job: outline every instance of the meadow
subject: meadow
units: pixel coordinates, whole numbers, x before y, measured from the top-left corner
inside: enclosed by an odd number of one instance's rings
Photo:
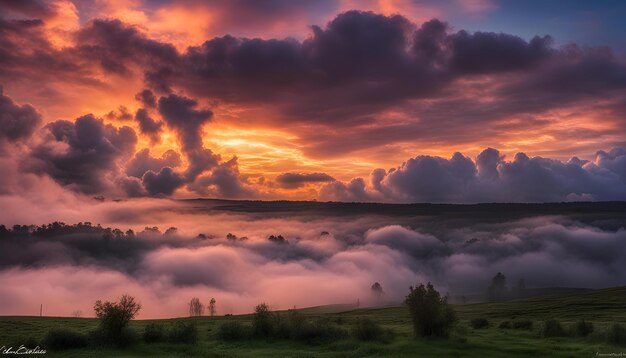
[[[336,340],[307,343],[298,341],[275,339],[251,339],[236,341],[223,341],[218,334],[221,323],[233,321],[248,324],[252,321],[252,315],[181,318],[162,320],[133,320],[129,326],[140,334],[148,324],[157,322],[166,326],[179,322],[195,322],[198,330],[198,340],[196,344],[146,343],[140,340],[135,344],[123,349],[109,348],[92,348],[74,349],[57,352],[49,351],[45,356],[62,357],[132,357],[139,356],[162,357],[357,357],[447,357],[451,356],[470,357],[590,357],[599,354],[617,354],[626,350],[623,346],[607,343],[606,333],[612,323],[626,323],[626,287],[617,287],[581,293],[544,296],[503,302],[460,305],[453,305],[459,320],[450,338],[414,338],[408,309],[403,306],[392,306],[379,308],[354,308],[343,305],[322,306],[297,310],[301,314],[312,319],[324,319],[349,331],[358,319],[368,318],[378,323],[385,329],[394,332],[390,340],[362,342],[351,336]],[[0,345],[18,344],[28,339],[40,341],[51,328],[60,327],[86,332],[95,329],[98,322],[93,318],[26,317],[0,317]],[[594,331],[587,337],[572,336],[544,338],[541,333],[544,321],[551,318],[559,321],[567,332],[576,322],[583,319],[594,324]],[[532,321],[532,329],[514,329],[500,328],[501,323],[507,322],[514,323],[520,321]],[[489,320],[489,325],[483,329],[472,328],[471,319],[482,318]],[[283,311],[279,315],[288,314]]]

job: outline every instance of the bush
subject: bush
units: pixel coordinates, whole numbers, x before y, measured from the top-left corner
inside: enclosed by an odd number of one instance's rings
[[[545,321],[542,328],[541,336],[545,338],[552,337],[561,337],[566,336],[566,332],[565,331],[562,327],[559,321],[558,321],[554,319],[550,319]]]
[[[255,307],[255,312],[253,316],[253,321],[252,323],[254,335],[258,337],[270,337],[274,332],[274,319],[273,314],[266,303],[261,303]]]
[[[610,344],[619,345],[624,345],[626,342],[626,328],[620,324],[614,323],[609,328],[607,332],[607,340]]]
[[[99,332],[95,332],[93,336],[96,340],[102,343],[114,344],[120,346],[126,345],[133,342],[136,337],[135,333],[126,329],[129,321],[133,319],[141,308],[141,305],[135,301],[134,297],[127,295],[122,295],[118,302],[104,302],[97,300],[94,306],[94,310],[99,321]]]
[[[376,322],[368,318],[358,318],[353,328],[353,334],[358,340],[367,341],[381,340],[383,338],[384,332],[383,328]]]
[[[78,332],[66,329],[60,328],[50,329],[43,340],[43,344],[46,349],[55,350],[61,350],[77,348],[81,348],[87,346],[87,336]]]
[[[173,343],[179,343],[196,344],[198,336],[198,331],[196,326],[194,322],[180,322],[180,321],[173,324],[170,328],[168,332],[168,342]]]
[[[475,329],[480,329],[488,327],[490,323],[489,322],[487,319],[483,318],[474,318],[476,319],[472,319],[470,322],[471,327]]]
[[[299,340],[309,343],[313,343],[323,340],[338,339],[346,336],[347,334],[344,330],[331,323],[330,319],[321,319],[311,320],[296,311],[289,310],[286,316],[282,315],[278,315],[273,316],[274,327],[272,336],[276,338]]]
[[[413,320],[414,332],[416,336],[438,336],[447,337],[457,320],[456,314],[453,309],[447,302],[447,298],[440,296],[439,292],[435,290],[432,284],[428,283],[426,287],[422,284],[415,288],[410,287],[410,294],[406,296],[405,303],[409,308]]]
[[[299,325],[292,325],[290,337],[292,339],[303,341],[309,343],[320,342],[318,341],[340,339],[348,335],[346,331],[332,324],[327,319],[319,319],[312,321],[304,319],[300,323]]]
[[[500,323],[499,328],[502,329],[510,329],[512,328],[511,323],[510,321],[504,321]]]
[[[218,332],[218,336],[223,340],[227,341],[242,340],[250,338],[252,334],[252,327],[248,326],[236,321],[230,321],[222,323],[219,327]]]
[[[513,329],[526,330],[532,330],[533,326],[533,322],[529,320],[516,320],[518,321],[513,321],[512,326]]]
[[[150,343],[161,342],[165,340],[165,330],[163,324],[153,323],[148,323],[144,329],[143,338],[145,342]]]
[[[573,331],[572,333],[574,336],[585,337],[592,333],[594,328],[592,322],[587,322],[583,319],[576,322],[573,326]]]

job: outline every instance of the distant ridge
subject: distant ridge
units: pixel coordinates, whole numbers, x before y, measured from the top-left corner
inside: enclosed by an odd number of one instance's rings
[[[488,203],[466,204],[444,204],[424,203],[402,204],[380,203],[363,203],[300,201],[265,201],[241,200],[204,199],[183,199],[178,202],[188,204],[195,209],[215,211],[226,211],[255,213],[270,212],[295,214],[317,212],[343,214],[374,214],[397,215],[459,215],[466,216],[498,214],[504,216],[527,216],[550,215],[608,213],[614,213],[626,215],[626,201],[588,202],[529,203]]]

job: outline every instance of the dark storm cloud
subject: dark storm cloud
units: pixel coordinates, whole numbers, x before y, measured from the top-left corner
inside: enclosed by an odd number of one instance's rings
[[[167,151],[159,158],[151,157],[149,149],[145,148],[135,153],[134,157],[130,160],[126,166],[126,174],[133,177],[142,178],[147,171],[159,172],[163,167],[168,167],[172,168],[180,166],[182,162],[179,154],[171,149]]]
[[[33,107],[27,104],[21,105],[14,103],[12,99],[4,95],[2,86],[0,84],[0,146],[3,140],[11,142],[15,142],[20,140],[29,138],[41,121],[41,116]]]
[[[196,181],[189,184],[188,188],[196,193],[210,197],[229,198],[233,199],[238,198],[251,198],[256,196],[256,191],[247,184],[245,180],[240,174],[238,167],[237,157],[233,158],[214,167],[208,174],[198,177]]]
[[[349,185],[338,182],[328,184],[320,190],[320,198],[327,200],[350,201],[451,202],[457,203],[478,202],[547,202],[590,200],[626,200],[626,150],[619,148],[614,149],[609,152],[599,151],[594,161],[584,161],[574,158],[567,162],[539,157],[529,157],[523,153],[516,154],[512,161],[507,161],[496,149],[488,148],[478,155],[476,163],[459,153],[455,153],[450,159],[430,156],[420,156],[410,159],[398,167],[388,171],[378,169],[372,172],[370,187],[366,187],[364,179],[354,179]]]
[[[330,183],[322,187],[319,193],[319,197],[324,200],[331,200],[345,202],[361,202],[380,201],[377,196],[367,191],[366,184],[362,178],[355,178],[345,185],[343,182],[337,181]]]
[[[211,111],[207,109],[198,109],[198,102],[193,99],[172,94],[159,98],[158,105],[158,109],[166,124],[176,132],[183,152],[187,156],[188,162],[188,166],[185,172],[185,177],[188,182],[192,182],[204,171],[212,168],[218,164],[220,157],[208,149],[204,148],[201,135],[202,126],[210,121],[213,115]]]
[[[160,94],[182,90],[200,100],[219,100],[225,103],[261,105],[273,114],[256,119],[291,126],[303,139],[303,150],[309,156],[331,156],[390,143],[414,141],[473,143],[487,136],[497,136],[507,131],[509,120],[516,118],[519,130],[546,127],[553,121],[545,112],[570,106],[589,106],[591,98],[612,99],[603,105],[611,122],[623,123],[623,91],[626,86],[626,66],[623,59],[605,48],[554,47],[549,36],[535,37],[528,41],[513,35],[501,33],[456,31],[440,20],[433,20],[417,26],[402,16],[385,16],[368,12],[351,11],[338,15],[324,26],[313,26],[310,37],[304,40],[245,38],[228,35],[211,39],[182,53],[169,44],[149,38],[136,28],[116,20],[90,20],[76,35],[76,44],[62,49],[53,48],[42,33],[42,21],[2,21],[0,28],[1,60],[0,74],[4,79],[27,78],[39,80],[52,77],[66,82],[99,85],[97,70],[126,75],[143,75],[147,85]],[[155,104],[154,94],[147,88],[137,97],[148,110]],[[567,140],[576,133],[589,133],[582,127],[550,134],[559,140]],[[350,141],[338,140],[338,127],[350,127]],[[274,7],[270,4],[241,4],[242,8],[256,8],[262,12]],[[314,123],[326,136],[311,137],[309,127]],[[382,121],[389,111],[402,117],[401,121]],[[156,133],[157,124],[144,120],[144,129]],[[196,136],[190,134],[191,145],[198,149]],[[195,156],[208,158],[212,154],[195,152]],[[489,103],[475,100],[477,96],[489,99]],[[292,7],[281,2],[276,9]],[[597,136],[610,136],[605,130]],[[180,127],[179,131],[194,132]]]
[[[313,37],[302,42],[289,39],[281,40],[242,39],[228,36],[211,40],[199,47],[190,48],[184,55],[179,75],[172,75],[171,82],[189,89],[198,95],[220,98],[236,102],[249,102],[270,101],[281,108],[288,117],[302,121],[329,120],[353,121],[356,114],[364,114],[411,96],[423,97],[432,95],[446,81],[447,76],[434,68],[417,65],[411,55],[406,49],[409,43],[408,38],[412,25],[402,16],[387,17],[371,13],[351,11],[338,16],[324,28],[313,26]],[[349,105],[357,113],[338,116]]]
[[[156,97],[153,93],[153,92],[147,89],[145,89],[136,94],[135,99],[139,101],[145,106],[149,108],[153,108],[156,107]]]
[[[452,70],[462,73],[478,74],[483,73],[488,74],[509,71],[526,70],[541,63],[547,59],[553,51],[551,47],[552,40],[549,36],[543,37],[534,37],[529,43],[519,37],[502,33],[478,32],[471,34],[464,31],[460,31],[450,37],[449,41],[453,49],[449,65]]]
[[[54,14],[54,10],[50,3],[43,0],[2,0],[0,3],[0,17],[5,17],[2,15],[7,15],[12,14],[25,16],[31,18],[38,18],[40,19],[49,17]]]
[[[282,186],[286,188],[295,188],[300,187],[308,183],[313,183],[330,182],[336,180],[329,175],[325,173],[283,173],[276,177],[276,181]]]
[[[30,156],[23,163],[26,169],[39,174],[46,174],[59,183],[80,192],[87,193],[95,193],[104,192],[110,189],[110,180],[119,173],[118,160],[130,156],[134,151],[137,138],[133,130],[126,126],[119,128],[105,124],[91,115],[87,115],[77,119],[73,122],[62,120],[50,123],[46,126],[43,141],[32,149]]]
[[[142,182],[149,195],[154,196],[169,196],[178,188],[182,186],[185,182],[184,178],[179,174],[173,171],[173,169],[169,167],[165,167],[157,172],[150,170],[144,173],[142,178]]]
[[[160,137],[162,130],[162,122],[157,121],[150,117],[147,110],[143,108],[141,108],[136,111],[135,118],[139,124],[139,128],[142,134],[148,135],[152,144],[160,142]]]
[[[160,98],[158,102],[158,109],[166,124],[176,131],[179,137],[182,148],[186,151],[192,151],[201,147],[202,143],[200,129],[204,124],[209,122],[213,115],[211,111],[207,109],[196,109],[198,102],[193,99],[173,94]]]
[[[143,66],[150,66],[154,68],[171,64],[177,62],[178,54],[174,46],[146,38],[135,27],[127,25],[118,20],[108,20],[96,19],[77,32],[76,37],[78,45],[75,49],[80,56],[100,64],[101,68],[110,73],[125,74],[132,72],[128,65],[133,64]]]

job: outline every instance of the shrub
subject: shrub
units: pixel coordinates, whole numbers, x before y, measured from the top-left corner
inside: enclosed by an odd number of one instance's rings
[[[510,321],[504,321],[500,323],[499,328],[502,329],[510,329],[512,328],[511,323]]]
[[[50,329],[46,335],[43,341],[44,347],[51,350],[61,350],[77,348],[81,348],[87,346],[87,336],[78,332],[66,329],[60,328]]]
[[[165,337],[165,330],[163,324],[154,323],[150,323],[146,325],[143,335],[144,342],[151,343],[164,341]]]
[[[180,321],[173,324],[170,328],[168,332],[168,341],[171,343],[179,343],[196,344],[198,336],[198,331],[196,326],[194,322],[180,322]]]
[[[585,337],[592,333],[594,328],[592,322],[587,322],[583,319],[576,322],[573,326],[573,331],[572,333],[574,336]]]
[[[255,307],[255,312],[253,316],[253,321],[252,323],[254,335],[260,337],[270,337],[274,332],[274,319],[273,314],[270,310],[269,306],[265,303],[261,303]]]
[[[422,284],[415,288],[410,286],[410,294],[406,296],[405,303],[409,308],[413,320],[414,332],[416,336],[440,336],[447,337],[457,320],[456,314],[453,309],[447,302],[447,298],[440,296],[439,292],[435,290],[432,284],[428,283],[426,287]]]
[[[566,336],[566,332],[565,331],[561,325],[560,322],[554,319],[550,319],[545,321],[542,328],[541,336],[545,338],[552,337],[559,337]]]
[[[278,338],[298,340],[311,343],[323,340],[338,339],[348,335],[344,330],[331,323],[330,319],[321,319],[311,320],[294,310],[289,310],[286,315],[278,315],[273,316],[273,320],[274,324],[272,336]]]
[[[610,344],[619,345],[624,345],[626,342],[626,328],[620,324],[614,323],[609,328],[607,332],[607,340]]]
[[[517,321],[513,321],[512,326],[513,329],[528,330],[532,330],[533,324],[533,322],[529,320],[515,320]]]
[[[488,327],[490,323],[489,322],[487,319],[483,318],[474,318],[476,319],[472,319],[470,322],[471,327],[475,329],[480,329]]]
[[[319,319],[312,321],[304,319],[297,325],[292,325],[290,337],[292,339],[303,341],[308,343],[312,343],[327,340],[331,340],[343,338],[347,335],[346,331],[332,324],[327,319]]]
[[[368,341],[381,340],[385,333],[382,327],[376,322],[368,318],[358,318],[353,328],[353,335],[358,339],[364,341]]]
[[[94,306],[94,310],[99,321],[99,331],[92,336],[102,343],[108,343],[118,345],[124,345],[132,342],[134,333],[125,329],[128,324],[136,315],[142,306],[131,296],[127,295],[122,295],[118,302],[104,302],[97,300]]]
[[[250,338],[252,334],[252,327],[248,326],[236,321],[230,321],[222,323],[219,327],[218,332],[218,336],[223,340],[227,341],[242,340]]]

